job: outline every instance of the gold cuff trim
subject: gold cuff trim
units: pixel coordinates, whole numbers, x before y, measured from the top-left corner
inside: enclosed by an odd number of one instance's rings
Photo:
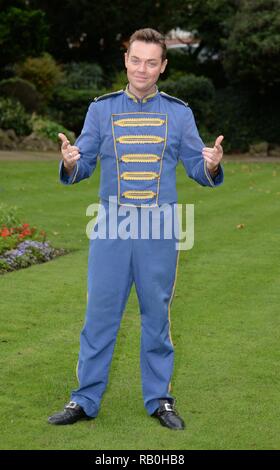
[[[155,197],[156,195],[156,193],[152,191],[146,190],[138,190],[140,191],[134,190],[136,191],[126,191],[123,193],[122,194],[123,197],[129,199],[151,199]]]
[[[144,154],[138,153],[140,154],[124,154],[121,158],[120,160],[127,163],[129,162],[146,163],[156,162],[160,160],[160,158],[158,155],[154,154]]]
[[[114,125],[117,126],[126,127],[147,126],[160,126],[164,124],[165,120],[158,118],[128,118],[124,119],[120,119],[116,121],[114,121]]]
[[[208,170],[206,160],[204,160],[204,171],[207,178],[209,182],[212,187],[215,186],[215,185],[211,176]]]
[[[76,166],[76,170],[71,183],[74,184],[74,183],[76,179],[79,168],[79,163],[77,162]]]
[[[121,136],[116,139],[116,143],[117,142],[124,144],[146,144],[153,143],[155,144],[165,142],[165,139],[159,136],[153,135],[127,135],[125,136]]]
[[[121,174],[121,178],[124,180],[153,180],[158,178],[159,176],[159,174],[155,172],[151,172],[139,171],[137,172],[124,172]]]

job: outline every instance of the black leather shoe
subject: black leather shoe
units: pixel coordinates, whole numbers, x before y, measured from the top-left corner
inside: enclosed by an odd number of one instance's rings
[[[63,411],[55,414],[54,415],[49,417],[48,419],[48,423],[56,425],[64,425],[73,424],[79,420],[86,419],[92,419],[91,417],[87,416],[82,407],[77,404],[76,402],[70,401],[65,407]]]
[[[177,430],[181,430],[185,429],[185,424],[183,420],[177,413],[174,408],[174,402],[167,399],[161,399],[159,400],[160,404],[160,407],[154,412],[152,416],[157,418],[163,426],[170,428],[168,429]]]

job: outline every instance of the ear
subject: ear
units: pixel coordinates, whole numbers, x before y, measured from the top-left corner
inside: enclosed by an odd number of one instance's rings
[[[161,74],[165,71],[168,61],[169,60],[165,59],[162,64],[160,72]]]
[[[128,54],[126,51],[124,54],[125,67],[127,68]]]

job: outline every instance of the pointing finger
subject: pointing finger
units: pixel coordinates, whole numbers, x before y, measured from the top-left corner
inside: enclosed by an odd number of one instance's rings
[[[67,141],[68,143],[68,138],[62,133],[58,133],[58,136],[63,144],[65,142]]]
[[[62,143],[61,149],[62,148],[64,151],[67,148],[70,143],[66,136],[62,133],[59,133],[58,136],[60,139]]]
[[[225,136],[221,135],[217,137],[215,144],[215,146],[218,146],[216,147],[220,146],[221,142],[223,141],[224,137]]]

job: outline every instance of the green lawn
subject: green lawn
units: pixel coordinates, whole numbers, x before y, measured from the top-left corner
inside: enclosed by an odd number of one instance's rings
[[[69,398],[70,390],[77,385],[75,374],[79,345],[79,336],[85,313],[88,240],[85,235],[85,227],[89,220],[85,215],[86,206],[97,201],[98,172],[90,179],[68,188],[58,182],[57,162],[8,162],[0,161],[0,200],[10,205],[18,205],[21,219],[46,230],[54,244],[75,250],[71,254],[46,263],[0,277],[1,425],[1,449],[267,449],[280,449],[279,369],[280,357],[279,283],[280,279],[279,257],[280,167],[277,163],[242,164],[225,163],[225,184],[215,190],[201,187],[186,177],[182,166],[178,172],[179,201],[195,204],[195,245],[191,251],[181,252],[176,290],[171,312],[173,341],[175,345],[175,366],[173,389],[178,409],[186,421],[187,429],[183,432],[168,431],[147,415],[142,402],[139,360],[139,314],[135,291],[130,297],[119,333],[108,386],[98,419],[65,427],[55,427],[47,424],[47,417],[62,408]],[[240,224],[246,225],[241,230],[236,227]]]

